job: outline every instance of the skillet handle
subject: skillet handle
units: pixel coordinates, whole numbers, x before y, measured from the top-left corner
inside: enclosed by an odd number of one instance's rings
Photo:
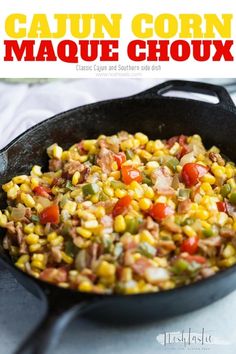
[[[48,306],[46,313],[39,324],[30,334],[26,339],[16,351],[15,354],[52,354],[53,350],[56,346],[63,332],[72,320],[78,315],[83,313],[91,307],[91,301],[84,301],[83,302],[70,304],[67,308],[56,306],[50,307]]]
[[[222,86],[215,85],[201,82],[178,80],[170,80],[162,83],[135,96],[138,97],[143,97],[160,98],[164,94],[172,90],[176,91],[180,91],[192,93],[198,93],[215,97],[217,97],[219,101],[216,105],[226,110],[235,112],[236,110],[235,105],[226,89]]]

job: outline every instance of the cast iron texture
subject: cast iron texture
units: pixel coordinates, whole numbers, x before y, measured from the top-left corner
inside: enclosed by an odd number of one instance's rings
[[[195,134],[201,135],[206,146],[215,145],[219,146],[228,157],[236,162],[236,109],[230,97],[224,88],[217,86],[194,82],[178,81],[170,81],[131,97],[101,102],[73,109],[55,116],[35,126],[17,138],[0,152],[0,176],[2,185],[16,175],[23,173],[28,173],[33,164],[43,165],[47,169],[46,147],[56,142],[65,148],[82,139],[94,138],[101,134],[109,135],[125,129],[131,133],[139,131],[143,132],[151,138],[166,138],[176,135],[184,134],[188,135]],[[157,320],[169,316],[173,316],[205,306],[229,293],[236,288],[236,266],[216,274],[210,278],[188,286],[159,293],[123,296],[119,295],[107,296],[81,293],[63,289],[32,278],[14,267],[9,257],[1,246],[0,251],[0,260],[30,292],[42,299],[45,311],[45,315],[42,321],[32,335],[26,340],[17,353],[50,353],[60,334],[72,318],[79,314],[86,312],[86,316],[90,316],[97,321],[112,321],[113,323]],[[219,103],[215,104],[180,98],[163,97],[162,94],[170,89],[203,93],[219,97]],[[1,191],[0,198],[1,208],[5,206],[5,196]]]

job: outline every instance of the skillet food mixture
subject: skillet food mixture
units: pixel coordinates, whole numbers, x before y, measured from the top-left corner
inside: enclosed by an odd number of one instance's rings
[[[211,276],[223,268],[229,267],[236,263],[236,198],[235,165],[222,157],[217,147],[206,150],[199,135],[188,136],[181,135],[165,140],[149,140],[147,136],[141,133],[132,135],[122,131],[112,136],[101,135],[95,140],[83,140],[66,151],[55,143],[46,150],[49,156],[49,170],[43,173],[40,166],[34,166],[29,175],[16,176],[9,182],[3,185],[3,189],[7,194],[8,208],[0,213],[0,225],[6,232],[3,243],[5,249],[8,250],[17,267],[35,277],[62,287],[88,292],[133,294],[171,289]]]

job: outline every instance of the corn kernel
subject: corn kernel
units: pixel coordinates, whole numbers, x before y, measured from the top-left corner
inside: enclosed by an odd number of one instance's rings
[[[29,178],[27,175],[20,175],[15,177],[11,180],[16,184],[21,184],[27,182]]]
[[[76,229],[77,233],[81,235],[81,236],[85,238],[90,238],[92,234],[92,233],[91,231],[84,229],[86,228],[81,227],[77,227]]]
[[[37,165],[34,165],[31,171],[33,175],[40,177],[42,176],[42,174],[41,167]]]
[[[39,182],[37,178],[33,177],[32,176],[30,183],[31,188],[33,191],[35,187],[36,188],[39,184]]]
[[[135,134],[135,138],[139,140],[140,144],[143,145],[147,144],[149,139],[148,138],[146,135],[140,132],[139,132]]]
[[[21,183],[20,190],[25,193],[30,193],[31,191],[31,189],[29,185],[25,183],[23,183],[22,185]]]
[[[224,258],[228,258],[234,256],[236,253],[236,251],[233,245],[229,244],[228,243],[224,249],[222,254]]]
[[[12,199],[13,200],[17,198],[18,193],[19,189],[18,185],[15,185],[7,191],[7,197],[8,199]]]
[[[146,242],[153,246],[154,244],[155,246],[155,240],[151,233],[147,230],[143,230],[140,234],[140,241],[142,242]]]
[[[91,292],[92,290],[92,284],[88,281],[84,281],[80,283],[78,289],[80,290],[78,291],[85,292]]]
[[[99,194],[94,194],[90,199],[93,204],[95,204],[99,202]]]
[[[228,220],[228,216],[227,214],[223,212],[219,212],[217,218],[217,222],[220,226],[224,226]]]
[[[29,251],[32,253],[37,251],[41,249],[41,245],[38,243],[34,244],[31,244],[29,247]]]
[[[62,154],[61,159],[64,161],[68,161],[70,158],[70,152],[68,151],[63,151]]]
[[[29,245],[37,244],[39,239],[39,236],[33,233],[29,233],[31,234],[28,234],[25,238],[26,243]]]
[[[119,215],[115,217],[114,224],[114,230],[119,233],[120,232],[124,232],[126,228],[126,223],[124,217],[121,215]]]
[[[189,237],[196,237],[197,235],[196,231],[191,227],[189,225],[185,225],[183,228],[184,233]]]
[[[52,246],[57,246],[61,244],[61,242],[62,244],[64,240],[63,236],[59,236],[61,235],[58,236],[50,242]]]
[[[8,192],[14,185],[13,181],[9,181],[9,182],[3,185],[2,184],[2,189],[6,192]]]
[[[22,193],[21,194],[21,199],[22,201],[27,207],[31,208],[35,206],[35,202],[33,198],[30,194]]]
[[[55,238],[56,240],[57,234],[56,232],[52,232],[47,235],[47,240],[50,242],[54,240]]]
[[[111,187],[107,187],[107,186],[103,188],[104,193],[110,197],[113,197],[114,195],[114,191]]]
[[[73,176],[72,179],[72,183],[75,187],[78,183],[80,178],[80,172],[78,171],[76,171]]]
[[[31,223],[24,226],[24,232],[27,234],[35,233],[34,232],[35,227],[33,223]]]
[[[38,225],[35,225],[34,231],[37,235],[42,236],[44,235],[44,227],[40,224],[36,224]]]
[[[141,198],[139,201],[139,206],[141,210],[147,210],[151,207],[152,203],[150,199],[146,198]]]
[[[104,207],[100,206],[98,206],[95,211],[95,214],[96,218],[100,219],[101,218],[104,216],[105,216],[106,212]]]
[[[83,156],[78,156],[78,160],[82,163],[86,161],[87,161],[88,157],[88,155],[81,155]]]
[[[0,227],[5,227],[8,220],[7,221],[7,216],[3,214],[2,213],[0,210]]]
[[[132,139],[128,139],[126,140],[121,142],[120,144],[121,150],[126,151],[124,150],[131,149],[132,149],[133,145]]]
[[[77,203],[73,201],[68,200],[64,205],[63,208],[63,210],[67,210],[68,211],[70,215],[74,215],[76,211],[77,207]]]
[[[153,199],[155,195],[155,194],[152,188],[150,187],[149,187],[145,190],[144,195],[145,197],[151,199]]]
[[[148,152],[144,150],[142,150],[139,152],[139,156],[144,159],[146,160],[150,160],[152,157],[152,155]]]
[[[61,159],[63,151],[63,149],[59,146],[56,144],[53,146],[52,152],[52,156],[57,159]]]
[[[65,253],[66,252],[61,252],[62,259],[65,263],[70,264],[74,263],[73,262],[73,258]]]
[[[150,140],[149,140],[146,145],[146,150],[151,153],[153,153],[155,149],[154,145],[154,141]]]
[[[84,222],[83,225],[85,228],[89,229],[93,229],[98,227],[98,222],[95,218],[95,220],[89,220]]]
[[[115,265],[110,263],[106,261],[102,261],[97,268],[96,273],[98,276],[103,277],[107,277],[114,276],[116,270]]]
[[[132,280],[132,269],[127,267],[126,267],[122,269],[121,276],[121,281],[126,282],[127,282],[131,280]]]
[[[123,196],[127,195],[127,191],[123,189],[118,188],[116,189],[115,190],[115,197],[120,198],[125,197]]]
[[[208,219],[209,215],[209,212],[208,211],[203,209],[199,209],[195,214],[196,218],[198,218],[202,220],[204,220]]]
[[[35,260],[31,262],[31,267],[41,269],[41,270],[45,269],[45,264],[42,262],[38,260]]]
[[[211,185],[215,184],[216,180],[214,176],[212,174],[208,173],[204,175],[201,179],[201,181],[209,183]]]

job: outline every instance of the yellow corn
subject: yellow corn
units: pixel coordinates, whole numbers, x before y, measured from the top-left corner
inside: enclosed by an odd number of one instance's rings
[[[91,292],[92,290],[92,284],[88,281],[84,281],[80,283],[78,289],[80,290],[78,291],[85,292]]]
[[[52,232],[47,235],[47,240],[50,242],[56,239],[57,235],[57,233],[56,232]]]
[[[124,217],[121,215],[119,215],[115,217],[114,224],[114,230],[119,233],[120,232],[124,232],[126,228],[126,223]]]
[[[205,174],[201,179],[202,182],[205,182],[210,184],[211,185],[215,184],[216,180],[216,178],[212,175],[209,173]]]
[[[34,229],[34,231],[37,235],[42,236],[44,235],[44,228],[41,224],[37,224]]]
[[[72,264],[73,262],[73,258],[65,253],[66,252],[61,252],[61,255],[64,262],[68,264]]]
[[[56,144],[55,144],[52,150],[52,154],[54,158],[59,159],[61,159],[63,151],[63,149],[59,146]]]
[[[118,188],[116,189],[115,190],[115,197],[120,198],[125,197],[123,196],[127,195],[127,191],[123,189]]]
[[[155,194],[152,188],[151,187],[147,187],[147,188],[144,193],[144,195],[146,198],[153,199],[155,195]]]
[[[27,182],[29,179],[30,178],[26,175],[20,175],[15,177],[11,180],[16,184],[21,184]]]
[[[31,262],[31,267],[34,268],[41,269],[41,270],[45,269],[45,264],[41,261],[37,260],[35,260]]]
[[[2,184],[2,189],[6,192],[8,192],[14,185],[13,181],[9,181],[9,182],[3,185]]]
[[[90,238],[92,236],[92,232],[82,227],[77,227],[76,229],[77,233],[81,235],[82,237],[86,238]]]
[[[141,210],[147,210],[151,207],[152,203],[150,199],[146,198],[141,198],[139,201],[139,206]]]
[[[110,197],[113,197],[114,195],[114,191],[111,187],[107,187],[107,186],[103,188],[104,193]]]
[[[184,233],[189,237],[193,237],[197,236],[197,234],[195,230],[190,226],[189,225],[185,225],[183,228]]]
[[[27,207],[31,208],[35,206],[35,202],[33,198],[30,194],[22,193],[21,194],[21,199],[22,201]]]
[[[38,243],[34,244],[32,244],[29,246],[29,250],[31,253],[36,252],[41,249],[41,245]]]
[[[100,219],[101,218],[104,216],[105,216],[106,212],[104,207],[100,206],[98,206],[95,211],[95,214],[96,218]]]
[[[39,182],[37,178],[33,177],[32,176],[30,183],[31,188],[32,190],[39,185]]]
[[[98,227],[98,221],[96,220],[87,220],[89,221],[85,221],[83,224],[84,227],[88,229],[93,229],[97,227]]]
[[[17,198],[18,193],[19,189],[18,185],[13,185],[13,187],[8,190],[7,193],[7,198],[11,199],[13,200]]]
[[[235,255],[236,253],[236,251],[233,245],[231,244],[227,244],[223,251],[223,253],[222,253],[224,258],[229,258]]]
[[[37,244],[39,239],[39,236],[33,233],[29,233],[31,234],[28,234],[25,238],[26,243],[29,245]]]
[[[143,230],[140,234],[140,241],[142,242],[146,242],[150,244],[151,245],[155,245],[155,240],[151,233],[147,230]]]
[[[72,179],[72,183],[75,187],[78,183],[80,178],[80,172],[78,171],[76,171],[73,176]]]
[[[106,261],[102,261],[99,265],[96,271],[96,274],[101,277],[109,277],[114,275],[116,270],[115,265],[110,263]]]
[[[30,193],[31,191],[30,185],[29,185],[25,183],[23,183],[22,185],[21,183],[20,190],[25,193]]]
[[[121,281],[126,282],[127,282],[131,280],[132,280],[132,269],[127,267],[126,267],[122,269],[121,276]]]
[[[209,215],[209,212],[208,211],[203,209],[199,209],[195,214],[196,218],[198,218],[202,220],[204,220],[208,219]]]
[[[146,135],[140,132],[139,132],[135,134],[135,138],[139,140],[140,144],[143,145],[147,144],[149,139],[148,138]]]
[[[3,214],[2,213],[0,210],[0,227],[5,227],[8,220],[7,221],[7,216]]]
[[[31,223],[24,226],[24,232],[27,234],[35,233],[34,232],[35,227],[33,223]]]
[[[42,175],[41,167],[37,165],[35,165],[34,167],[33,165],[32,171],[31,169],[32,174],[36,176],[41,177]]]
[[[61,235],[58,236],[50,242],[52,246],[57,246],[61,244],[64,240],[63,236],[59,236]]]
[[[63,207],[63,210],[67,210],[68,211],[70,215],[74,215],[76,211],[77,207],[77,203],[72,201],[68,200]]]

